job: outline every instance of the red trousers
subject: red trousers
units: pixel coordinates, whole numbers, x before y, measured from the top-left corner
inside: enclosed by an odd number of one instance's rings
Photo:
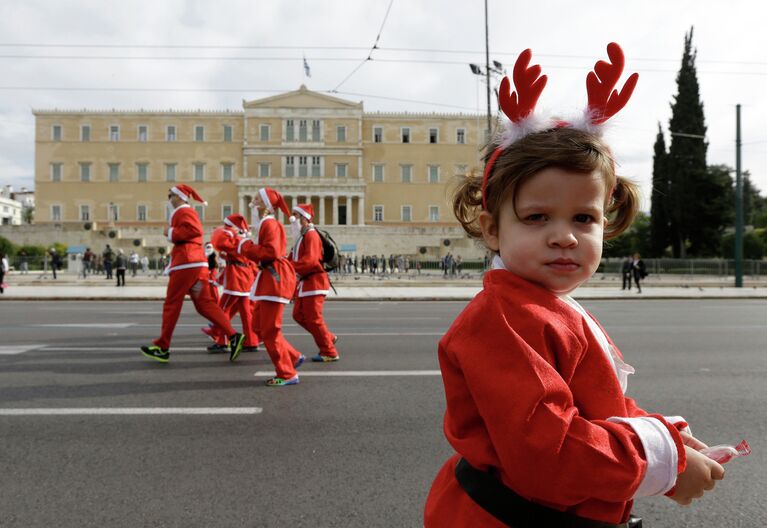
[[[219,304],[227,317],[231,321],[235,314],[239,313],[242,324],[243,334],[247,337],[243,345],[255,347],[259,345],[259,337],[253,329],[252,314],[253,308],[249,296],[235,296],[225,293],[221,297]],[[214,333],[216,336],[216,343],[226,346],[226,339],[227,335],[220,327],[214,327]]]
[[[263,341],[271,360],[274,365],[277,378],[290,379],[296,375],[295,364],[301,355],[285,338],[282,332],[282,317],[285,305],[282,303],[260,300],[254,303],[253,320],[254,331]]]
[[[324,321],[322,313],[325,295],[313,295],[315,296],[296,297],[293,312],[293,319],[302,327],[312,335],[321,355],[326,356],[338,356],[337,352],[333,343],[334,336],[328,329]]]
[[[177,270],[170,273],[166,296],[163,307],[161,336],[152,342],[157,346],[167,350],[170,346],[173,332],[181,312],[185,296],[189,294],[194,304],[196,311],[215,325],[220,326],[229,335],[233,335],[235,331],[224,313],[212,297],[208,286],[207,279],[208,274],[207,267],[199,267]]]

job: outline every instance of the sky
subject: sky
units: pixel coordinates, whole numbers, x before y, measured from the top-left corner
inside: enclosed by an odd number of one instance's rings
[[[242,110],[242,102],[306,87],[364,104],[365,111],[429,112],[486,114],[486,89],[481,77],[472,74],[468,63],[485,64],[485,13],[483,0],[271,0],[124,0],[116,3],[99,0],[0,0],[0,175],[0,185],[34,188],[34,109],[150,110]],[[749,171],[756,186],[767,196],[767,41],[763,25],[767,4],[754,0],[708,1],[609,0],[520,2],[507,0],[487,0],[490,57],[511,70],[518,54],[528,47],[549,78],[537,108],[561,116],[575,116],[586,104],[585,77],[598,59],[606,59],[606,46],[611,40],[622,44],[627,64],[621,83],[635,70],[640,79],[632,100],[610,123],[606,135],[619,163],[619,173],[640,183],[644,196],[643,209],[649,210],[653,148],[660,123],[669,144],[669,123],[686,33],[693,27],[699,81],[707,127],[708,163],[735,166],[736,103],[742,105],[742,168]],[[303,58],[309,66],[311,77],[305,76]]]

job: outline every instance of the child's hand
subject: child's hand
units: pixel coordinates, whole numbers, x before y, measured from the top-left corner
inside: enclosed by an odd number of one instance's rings
[[[685,446],[689,446],[697,451],[707,448],[708,446],[690,434],[684,431],[680,431],[680,435]]]
[[[715,481],[724,479],[725,470],[721,465],[700,453],[694,448],[686,445],[685,448],[687,459],[687,465],[685,471],[678,475],[675,493],[670,498],[681,505],[686,506],[691,504],[694,499],[702,497],[705,492],[714,489]]]

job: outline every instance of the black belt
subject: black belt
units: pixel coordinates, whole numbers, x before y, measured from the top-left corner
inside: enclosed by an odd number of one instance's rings
[[[527,500],[517,494],[490,473],[478,470],[470,465],[465,459],[461,458],[455,467],[455,476],[460,486],[472,500],[499,521],[512,528],[535,528],[545,526],[550,526],[560,528],[642,528],[642,519],[632,516],[627,523],[615,524],[589,519],[553,509]]]
[[[236,261],[227,261],[226,264],[228,266],[232,265],[230,266],[248,267],[248,264],[242,262]]]

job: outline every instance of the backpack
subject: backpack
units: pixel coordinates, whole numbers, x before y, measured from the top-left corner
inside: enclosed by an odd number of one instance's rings
[[[331,271],[337,268],[339,263],[339,251],[336,243],[330,234],[326,231],[315,228],[320,238],[322,246],[322,264],[325,271]]]

